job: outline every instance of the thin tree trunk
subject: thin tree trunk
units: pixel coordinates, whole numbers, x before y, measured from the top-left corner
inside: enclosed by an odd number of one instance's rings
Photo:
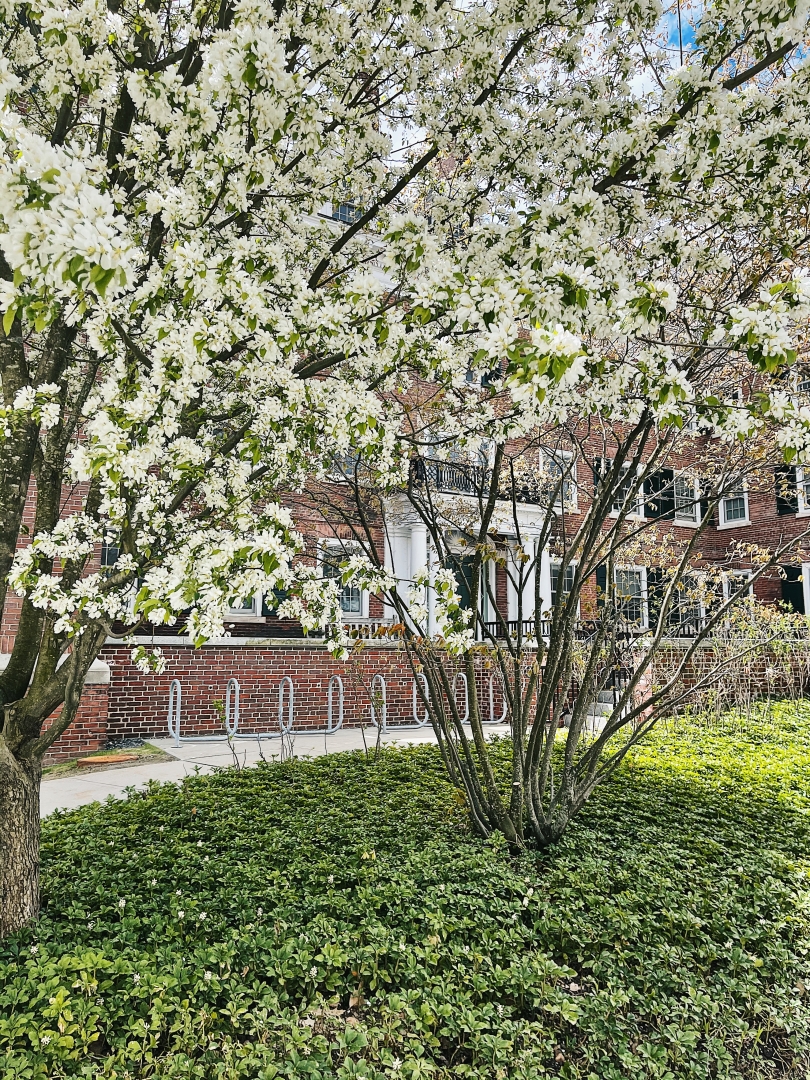
[[[0,739],[0,938],[20,929],[37,917],[39,909],[39,889],[40,785],[42,769],[42,757],[16,758]]]

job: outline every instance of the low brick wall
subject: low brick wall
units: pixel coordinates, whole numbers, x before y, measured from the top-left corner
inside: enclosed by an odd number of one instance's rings
[[[182,689],[181,734],[215,734],[223,729],[216,702],[224,703],[228,680],[235,677],[240,685],[240,731],[246,733],[278,729],[278,690],[283,677],[291,677],[294,687],[294,729],[299,731],[326,727],[328,682],[333,675],[341,675],[344,687],[344,723],[349,726],[370,722],[370,682],[377,672],[385,677],[388,724],[411,721],[413,680],[404,651],[395,645],[378,645],[362,649],[347,661],[336,661],[324,647],[312,642],[280,639],[270,642],[215,643],[196,649],[188,645],[160,644],[167,663],[163,675],[144,675],[131,664],[128,647],[106,647],[101,655],[111,668],[108,738],[167,737],[167,712],[171,680],[179,679]],[[333,699],[335,721],[338,714],[338,692]]]
[[[48,765],[72,759],[104,747],[108,738],[108,713],[109,691],[108,685],[85,685],[76,718],[64,733],[57,739],[44,759],[44,764]],[[58,709],[45,723],[44,728],[62,711]]]
[[[379,673],[385,678],[387,723],[392,725],[413,723],[413,677],[404,649],[396,643],[370,644],[358,650],[346,661],[335,660],[321,644],[305,640],[241,641],[235,644],[227,639],[199,647],[160,643],[167,667],[160,676],[143,674],[131,664],[129,648],[109,646],[101,653],[111,672],[108,732],[110,739],[168,737],[167,716],[171,680],[178,679],[182,688],[181,735],[215,734],[222,731],[221,715],[215,703],[224,703],[228,680],[235,677],[240,685],[240,732],[278,731],[279,686],[284,676],[292,679],[294,687],[294,731],[326,728],[328,683],[334,674],[342,677],[344,689],[344,725],[355,726],[370,723],[372,678]],[[492,701],[496,716],[500,716],[504,704],[497,678]],[[483,709],[489,709],[488,682],[486,678],[481,685]],[[463,708],[463,687],[460,679],[457,689],[458,707]],[[338,694],[334,694],[334,719],[338,718]],[[420,702],[416,702],[419,718],[425,714]],[[287,720],[286,697],[283,717]]]

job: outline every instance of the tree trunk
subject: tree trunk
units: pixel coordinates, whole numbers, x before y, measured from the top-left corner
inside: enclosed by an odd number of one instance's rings
[[[40,788],[42,761],[40,757],[17,759],[0,740],[0,938],[17,931],[37,917],[39,909],[39,880]]]

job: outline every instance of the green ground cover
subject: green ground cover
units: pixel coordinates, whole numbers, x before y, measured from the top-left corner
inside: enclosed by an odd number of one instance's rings
[[[770,716],[659,731],[601,791],[554,851],[511,859],[498,843],[476,840],[431,748],[386,750],[377,762],[346,754],[188,780],[181,788],[156,786],[143,796],[52,817],[43,826],[44,915],[36,928],[0,946],[0,1073],[5,1079],[51,1077],[305,1078],[458,1077],[518,1080],[549,1076],[611,1080],[621,1078],[810,1077],[808,874],[810,870],[810,705],[778,706]]]

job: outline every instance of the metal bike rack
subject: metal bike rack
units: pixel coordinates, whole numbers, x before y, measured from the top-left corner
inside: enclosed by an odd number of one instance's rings
[[[238,736],[240,685],[234,677],[227,682],[225,704],[225,734],[207,735],[183,736],[181,741],[192,742],[225,741],[242,736]],[[180,681],[175,679],[170,682],[168,717],[168,731],[173,740],[174,746],[179,747],[181,743],[180,727],[181,719],[182,689]]]
[[[502,724],[505,722],[508,710],[508,703],[505,688],[501,679],[503,691],[503,711],[500,718],[496,718],[494,714],[494,673],[491,673],[489,677],[489,723]]]
[[[457,672],[454,678],[453,683],[454,704],[457,709],[457,683],[460,678],[463,682],[464,691],[465,713],[461,720],[462,724],[468,722],[469,718],[469,688],[466,674],[462,672]]]
[[[325,733],[330,734],[339,730],[342,726],[344,718],[344,687],[342,679],[340,675],[334,674],[329,681],[327,691],[327,727]],[[333,719],[333,705],[334,689],[336,685],[338,689],[338,717],[336,725]]]
[[[281,679],[278,689],[278,722],[281,735],[289,735],[292,731],[294,720],[294,688],[292,680],[288,675]],[[284,708],[284,695],[285,685],[288,689],[287,716],[287,723],[285,727],[283,716]]]
[[[235,678],[231,678],[228,682],[226,689],[225,710],[225,722],[226,736],[232,738],[237,734],[239,722],[239,703],[240,687],[238,682]]]
[[[421,679],[423,684],[425,702],[429,701],[429,686],[425,675],[421,673],[414,678],[412,690],[413,710],[413,714],[414,726],[420,728],[425,726],[429,720],[429,712],[426,704],[424,717],[420,720],[418,714],[417,689],[417,679]]]
[[[387,702],[386,697],[387,693],[386,682],[384,676],[378,673],[373,676],[370,686],[371,702],[371,724],[376,727],[379,726],[384,734],[387,730]],[[375,701],[375,686],[379,686],[379,691],[381,698],[381,724],[378,725],[376,714]]]
[[[175,679],[170,682],[169,696],[168,719],[168,727],[169,733],[172,738],[175,747],[180,747],[180,728],[182,693],[182,688],[179,680]]]

